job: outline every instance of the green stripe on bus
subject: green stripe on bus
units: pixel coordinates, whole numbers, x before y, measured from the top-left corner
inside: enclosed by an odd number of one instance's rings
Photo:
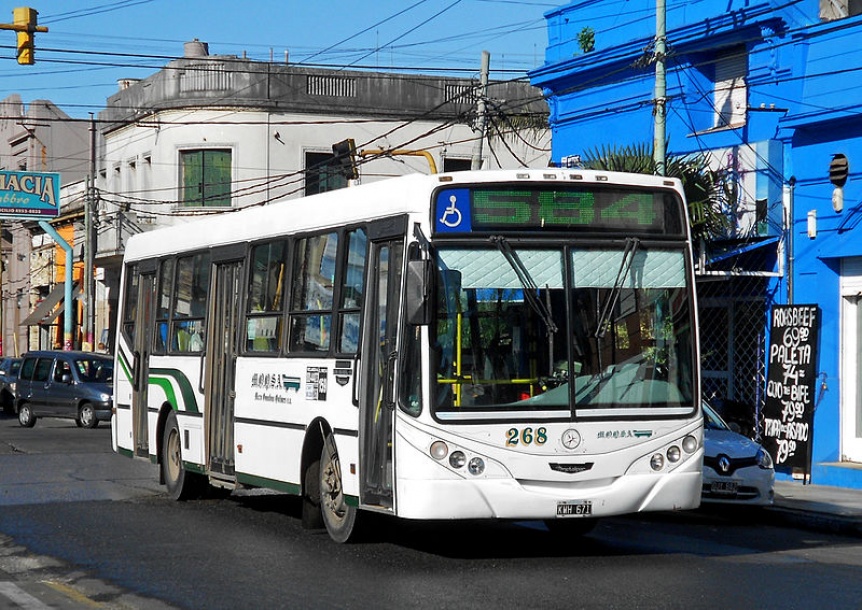
[[[177,369],[161,368],[152,368],[150,372],[149,382],[158,385],[163,388],[165,380],[159,379],[159,377],[165,377],[172,378],[176,383],[179,388],[183,402],[184,410],[195,413],[200,413],[195,393],[191,383],[183,372]],[[171,387],[171,395],[176,399]],[[172,402],[177,407],[179,407],[178,403]]]

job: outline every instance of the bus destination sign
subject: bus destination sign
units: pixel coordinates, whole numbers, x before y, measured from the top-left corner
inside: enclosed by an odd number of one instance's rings
[[[435,205],[435,232],[440,233],[485,233],[495,231],[541,230],[556,231],[597,231],[668,232],[681,234],[683,224],[679,217],[681,206],[675,205],[673,196],[664,192],[621,187],[587,187],[579,186],[526,188],[518,186],[507,188],[462,187],[442,189],[437,193]]]
[[[0,218],[41,219],[57,217],[60,211],[60,174],[56,173],[0,171]]]

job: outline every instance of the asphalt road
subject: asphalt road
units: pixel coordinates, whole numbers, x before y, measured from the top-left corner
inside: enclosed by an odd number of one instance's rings
[[[604,520],[587,538],[569,540],[551,535],[539,523],[413,523],[383,518],[372,519],[373,534],[360,544],[336,545],[323,532],[302,530],[298,500],[288,496],[258,493],[180,503],[171,502],[156,484],[156,466],[112,454],[108,427],[80,430],[72,422],[40,422],[31,430],[20,429],[15,420],[0,416],[0,608],[7,590],[30,591],[50,608],[499,608],[859,608],[862,603],[862,541],[782,527],[767,522],[765,513],[701,511]]]

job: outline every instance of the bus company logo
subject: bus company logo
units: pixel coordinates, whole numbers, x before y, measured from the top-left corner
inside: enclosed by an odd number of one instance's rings
[[[285,392],[290,391],[299,392],[301,385],[301,378],[284,374],[274,373],[256,373],[252,375],[251,384],[252,388],[263,390],[274,390],[283,389]]]
[[[597,439],[604,439],[611,440],[641,438],[650,438],[653,434],[653,430],[645,430],[630,429],[626,430],[613,430],[599,431],[597,434]]]

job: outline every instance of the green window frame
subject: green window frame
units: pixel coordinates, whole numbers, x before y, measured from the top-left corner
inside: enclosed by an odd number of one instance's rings
[[[185,207],[231,207],[232,178],[232,153],[230,149],[197,149],[180,151],[181,205]]]

